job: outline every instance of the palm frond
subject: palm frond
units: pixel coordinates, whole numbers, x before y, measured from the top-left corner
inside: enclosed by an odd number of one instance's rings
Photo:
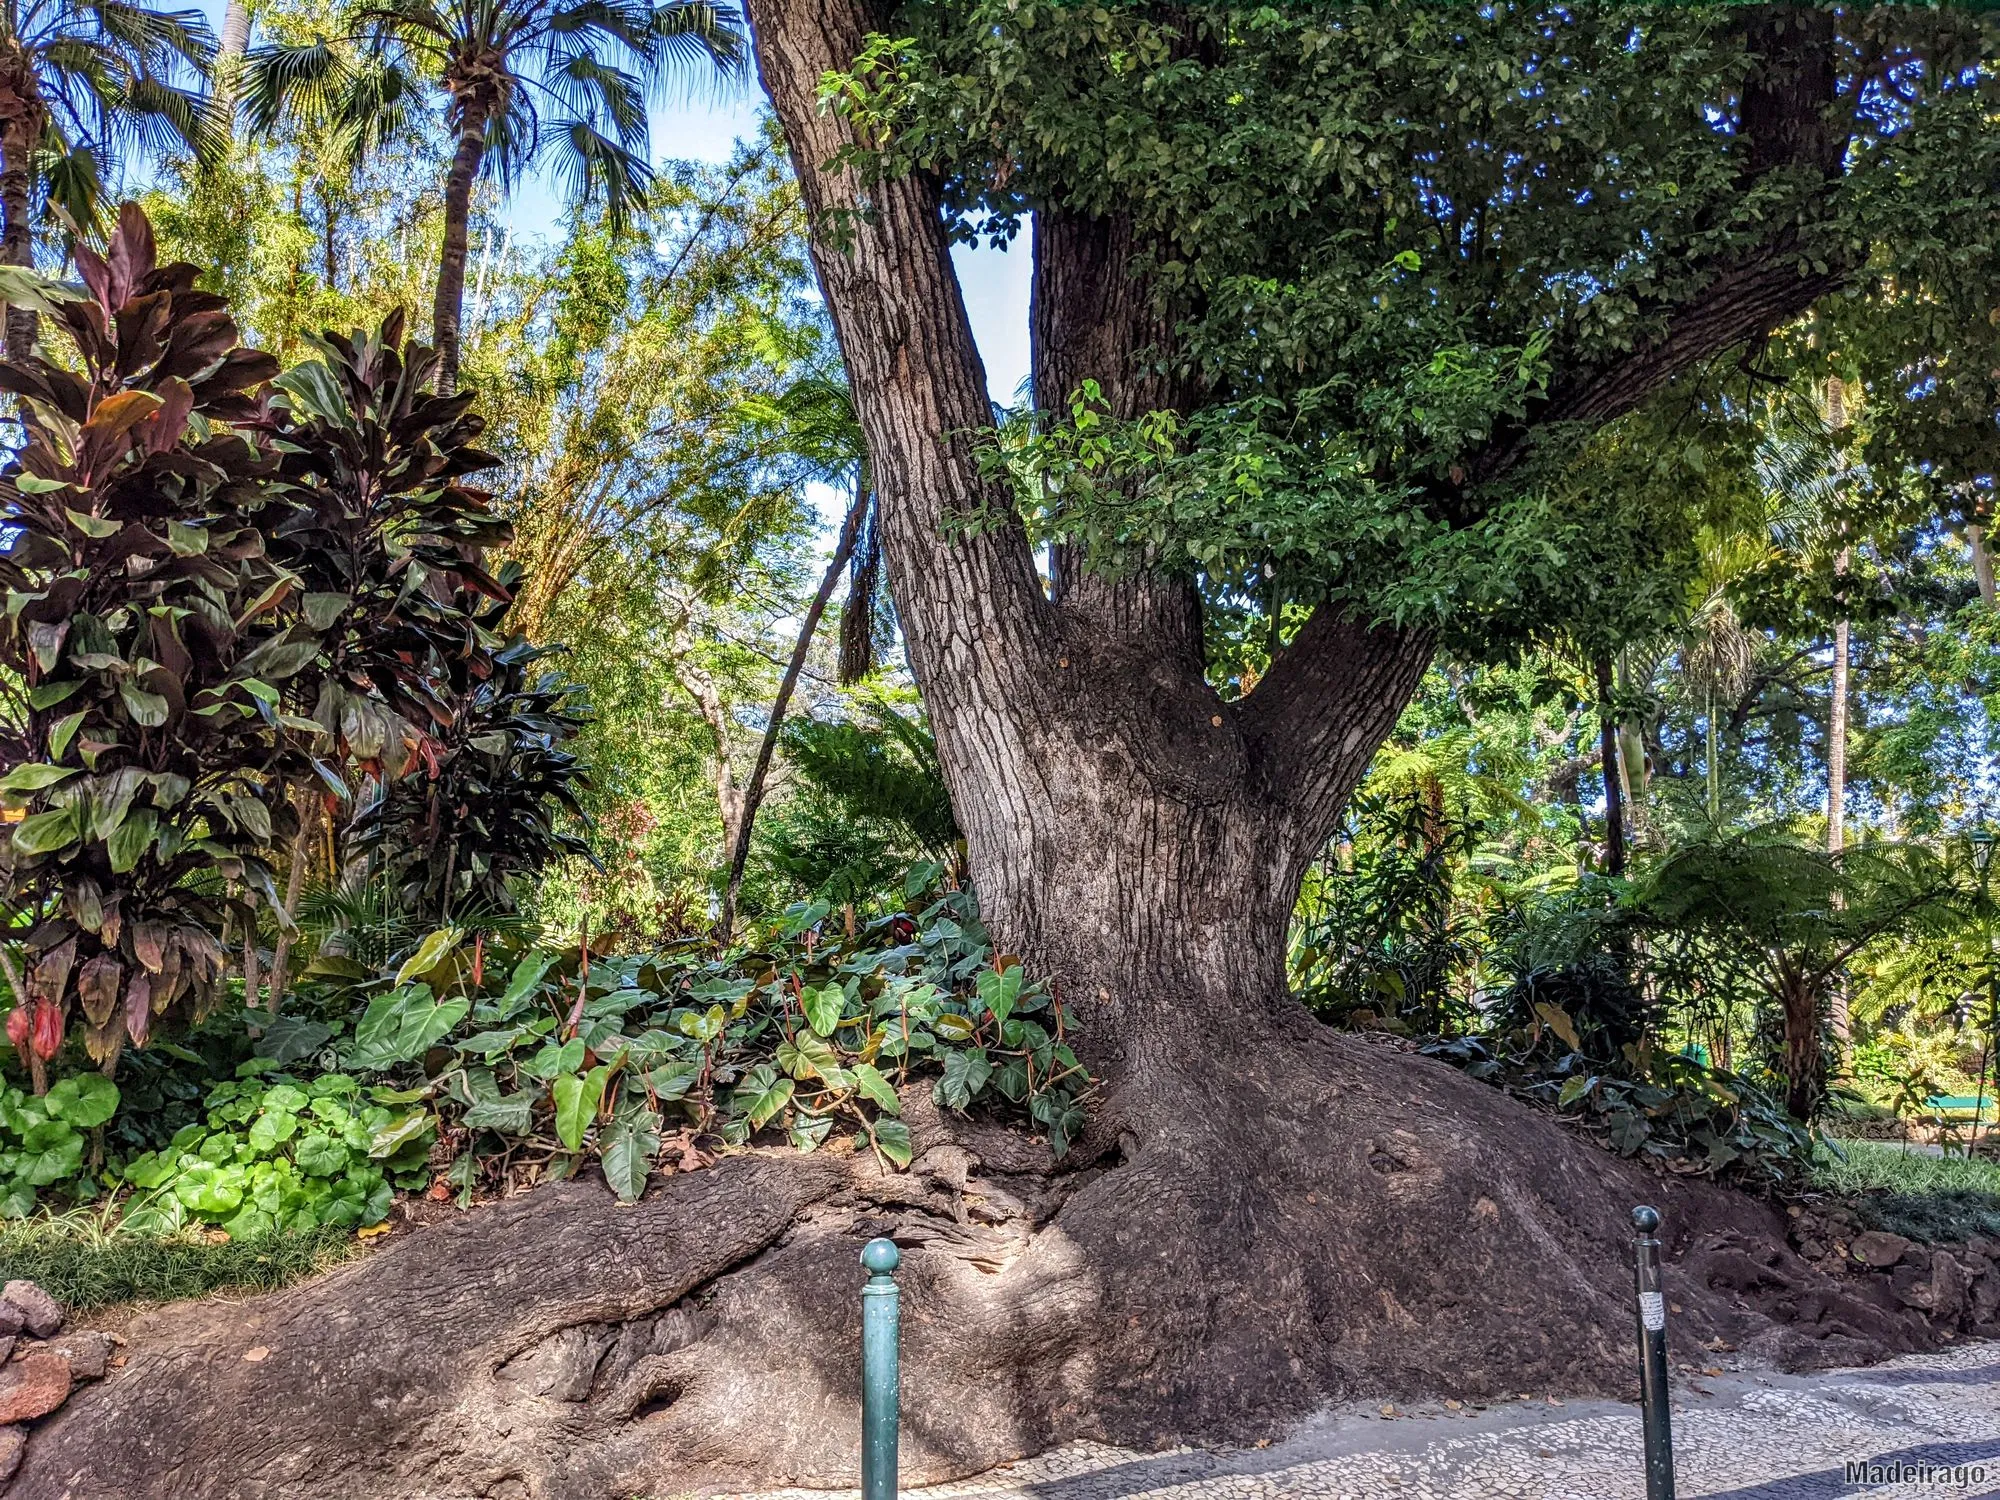
[[[92,15],[108,39],[138,62],[143,70],[163,69],[175,57],[205,74],[212,66],[217,48],[215,33],[201,12],[194,10],[160,12],[123,0],[81,0],[81,7]]]
[[[654,176],[645,161],[583,120],[569,120],[561,127],[557,171],[572,202],[585,209],[602,199],[607,226],[614,236],[624,231],[632,213],[644,206]]]
[[[242,100],[250,130],[259,133],[271,132],[283,118],[326,118],[335,114],[354,77],[352,67],[331,42],[321,40],[299,45],[270,44],[253,49],[247,57],[243,79]]]
[[[741,15],[734,8],[710,3],[706,0],[670,0],[654,12],[654,28],[662,83],[688,83],[705,73],[731,81],[742,75],[748,55],[747,37]]]
[[[114,100],[111,115],[117,134],[131,139],[147,152],[164,156],[185,148],[204,166],[225,157],[230,142],[229,121],[219,102],[212,97],[172,86],[156,78],[143,76],[130,80]]]

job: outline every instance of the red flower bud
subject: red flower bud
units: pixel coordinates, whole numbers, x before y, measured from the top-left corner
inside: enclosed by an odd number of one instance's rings
[[[43,1000],[37,1002],[32,1021],[32,1044],[34,1053],[44,1060],[53,1059],[60,1048],[63,1037],[63,1014],[53,1002]]]
[[[29,1011],[27,1005],[17,1005],[9,1014],[6,1025],[8,1040],[25,1056],[29,1040],[30,1028]]]

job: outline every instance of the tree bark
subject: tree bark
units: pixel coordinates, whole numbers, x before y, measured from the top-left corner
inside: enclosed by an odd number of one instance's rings
[[[11,47],[0,51],[0,259],[13,266],[33,266],[33,238],[30,210],[32,179],[32,151],[41,138],[47,115],[33,92],[35,86],[27,60]],[[6,313],[5,354],[9,362],[22,363],[33,353],[39,321],[34,309],[9,305]]]
[[[857,494],[848,511],[833,555],[801,625],[797,640],[779,685],[753,767],[742,789],[737,825],[727,845],[729,852],[728,875],[722,912],[717,926],[726,939],[734,931],[736,912],[757,812],[760,806],[780,730],[809,653],[810,647],[831,595],[854,550],[872,498],[866,487],[857,486]]]
[[[1996,597],[1995,571],[1992,554],[1986,543],[1986,527],[1977,523],[1966,526],[1966,534],[1976,583],[1981,601],[1990,609],[2000,602]]]
[[[281,923],[270,967],[268,1010],[275,1015],[280,1011],[289,983],[288,965],[296,937],[295,923],[302,895],[312,831],[312,813],[317,809],[318,797],[311,782],[297,787],[293,798],[298,824],[291,846],[283,904],[284,919]]]
[[[1612,877],[1623,876],[1626,864],[1626,843],[1617,726],[1614,706],[1612,665],[1609,653],[1600,653],[1593,659],[1598,696],[1598,713],[1600,729],[1600,762],[1605,791],[1605,870]]]
[[[1825,1097],[1826,1065],[1821,1035],[1820,998],[1818,989],[1807,976],[1785,975],[1779,994],[1783,1022],[1787,1109],[1800,1122],[1813,1119]]]
[[[472,188],[482,162],[487,115],[481,109],[465,107],[459,117],[456,149],[446,180],[443,243],[434,303],[432,339],[439,355],[437,390],[441,395],[456,392],[461,356],[461,324]]]
[[[212,70],[212,95],[226,122],[230,135],[234,135],[235,111],[241,80],[242,67],[250,35],[251,19],[246,0],[227,0],[218,39],[218,46]]]
[[[1851,623],[1844,613],[1835,626],[1833,646],[1832,679],[1827,740],[1827,848],[1830,854],[1839,856],[1844,850],[1844,810],[1847,775],[1848,714]],[[1835,977],[1831,992],[1831,1022],[1835,1044],[1844,1055],[1852,1031],[1844,977]],[[1851,553],[1844,547],[1835,561],[1836,581],[1844,581],[1849,570]],[[1818,1045],[1815,1030],[1814,1047]]]

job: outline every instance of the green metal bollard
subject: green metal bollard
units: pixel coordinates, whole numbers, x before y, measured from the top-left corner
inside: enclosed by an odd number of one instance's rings
[[[896,1245],[886,1237],[870,1241],[861,1254],[861,1264],[871,1275],[862,1290],[862,1500],[896,1500],[898,1481],[899,1369],[899,1291],[893,1275],[901,1259]]]
[[[1638,1232],[1635,1239],[1639,1334],[1642,1359],[1641,1388],[1647,1500],[1676,1500],[1670,1419],[1666,1333],[1666,1309],[1659,1264],[1660,1241],[1653,1235],[1662,1221],[1657,1210],[1644,1205],[1633,1208],[1632,1220]]]

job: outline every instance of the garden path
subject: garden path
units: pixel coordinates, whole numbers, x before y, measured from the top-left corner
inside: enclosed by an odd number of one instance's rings
[[[1082,1442],[957,1483],[906,1492],[911,1500],[1320,1500],[1645,1500],[1638,1408],[1607,1401],[1559,1401],[1532,1396],[1483,1406],[1347,1407],[1321,1415],[1270,1446],[1230,1451],[1174,1450],[1151,1455]],[[1798,1376],[1750,1371],[1677,1380],[1674,1421],[1678,1491],[1683,1500],[1819,1500],[1862,1495],[1888,1500],[2000,1500],[2000,1342],[1968,1341],[1944,1351],[1906,1357],[1875,1367]],[[1846,1480],[1847,1463],[1938,1465],[1927,1478],[1876,1484]],[[754,1500],[837,1500],[824,1491],[780,1491]]]

